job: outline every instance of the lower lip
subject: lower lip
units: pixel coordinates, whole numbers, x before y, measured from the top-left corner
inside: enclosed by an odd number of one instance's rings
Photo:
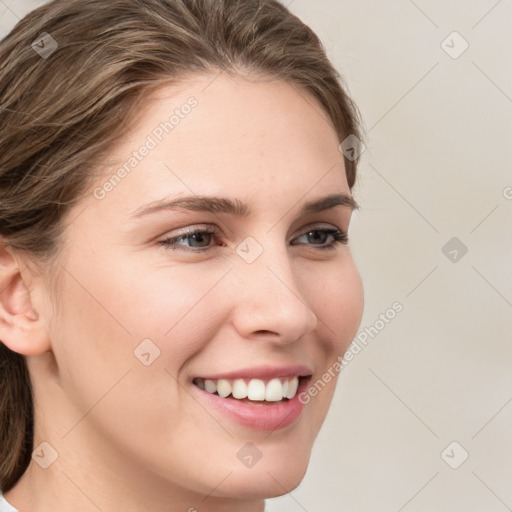
[[[300,393],[306,390],[309,379],[301,379],[300,383],[294,398],[278,403],[266,402],[262,405],[254,405],[232,398],[223,398],[215,394],[210,393],[192,384],[192,386],[199,395],[214,408],[219,411],[232,420],[241,425],[256,430],[272,431],[289,426],[299,418],[304,406],[299,400]]]

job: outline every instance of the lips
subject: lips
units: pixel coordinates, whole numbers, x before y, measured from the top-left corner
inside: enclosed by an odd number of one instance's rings
[[[205,403],[237,423],[249,428],[261,430],[273,430],[286,427],[295,421],[300,415],[304,405],[298,400],[298,393],[306,388],[313,372],[308,366],[302,365],[272,366],[267,365],[258,367],[244,368],[229,372],[196,376],[192,381],[193,387]]]
[[[310,367],[303,365],[298,365],[276,366],[265,365],[263,366],[245,368],[229,372],[205,375],[198,375],[197,378],[201,378],[204,380],[217,380],[221,379],[232,380],[240,378],[247,379],[260,379],[266,381],[276,378],[284,378],[296,376],[299,377],[303,377],[310,376],[313,372]]]
[[[312,371],[305,365],[290,365],[278,367],[264,366],[236,370],[228,373],[211,375],[193,378],[193,383],[201,389],[224,398],[229,397],[242,400],[278,402],[283,399],[290,399],[295,396],[300,380],[311,375]]]

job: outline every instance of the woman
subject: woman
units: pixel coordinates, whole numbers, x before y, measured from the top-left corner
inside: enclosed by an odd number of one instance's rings
[[[314,440],[330,406],[342,355],[359,328],[363,306],[362,283],[347,244],[347,232],[355,201],[351,194],[356,179],[358,116],[315,34],[275,0],[74,0],[57,0],[25,16],[0,45],[0,384],[0,466],[1,510],[45,511],[262,511],[265,499],[285,494],[297,486],[305,474]]]

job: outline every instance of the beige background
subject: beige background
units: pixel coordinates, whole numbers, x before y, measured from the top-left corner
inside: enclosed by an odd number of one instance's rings
[[[500,512],[512,509],[512,349],[510,340],[512,329],[512,171],[512,1],[400,0],[285,0],[292,10],[316,31],[325,43],[329,56],[345,78],[365,120],[368,139],[354,196],[362,206],[350,227],[353,252],[363,278],[366,301],[361,331],[372,326],[396,300],[404,310],[378,332],[342,372],[333,406],[316,443],[308,473],[298,490],[268,503],[270,511],[345,511],[414,512],[473,511]],[[4,35],[21,16],[43,2],[24,0],[0,0],[0,35]],[[458,238],[458,247],[441,250],[452,237]],[[456,469],[450,468],[460,463],[466,451],[470,457]],[[469,251],[462,257],[461,242]],[[460,56],[465,40],[469,46]]]

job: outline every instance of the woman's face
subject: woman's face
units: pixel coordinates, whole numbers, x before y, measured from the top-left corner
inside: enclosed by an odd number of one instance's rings
[[[350,196],[339,141],[328,117],[313,97],[281,81],[232,78],[223,75],[194,78],[182,86],[165,86],[144,103],[134,128],[111,155],[117,162],[69,215],[63,244],[59,306],[47,312],[49,336],[56,365],[45,367],[53,379],[35,377],[39,426],[44,425],[45,438],[60,453],[59,464],[72,457],[92,480],[137,481],[136,493],[145,484],[169,490],[184,489],[204,497],[232,497],[253,499],[281,495],[297,486],[305,473],[312,445],[331,403],[337,375],[336,363],[358,331],[363,305],[362,285],[348,245],[336,240],[335,231],[348,231],[352,211],[348,201],[333,201],[304,210],[305,205],[336,195]],[[330,370],[331,376],[305,406],[297,397]],[[243,396],[247,386],[253,401],[211,394],[214,383],[218,385],[218,393]],[[279,400],[288,385],[289,394],[298,375],[300,387],[292,400]],[[185,232],[196,228],[213,232],[186,236]],[[39,413],[52,401],[51,415]],[[201,510],[200,501],[189,505]],[[167,204],[182,199],[182,205]]]

